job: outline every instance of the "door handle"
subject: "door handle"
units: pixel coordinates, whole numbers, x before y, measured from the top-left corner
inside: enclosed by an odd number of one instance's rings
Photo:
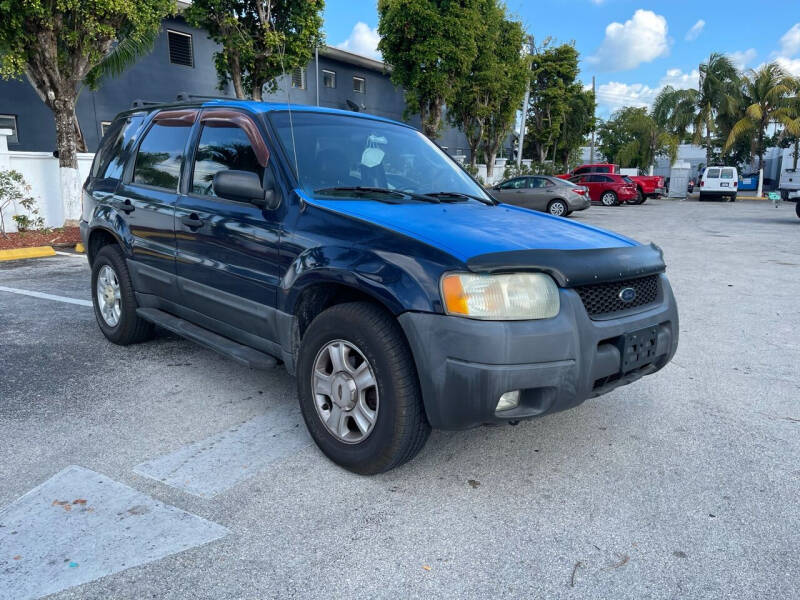
[[[111,201],[111,206],[128,214],[135,210],[135,206],[131,203],[130,199],[123,200],[118,198]]]
[[[195,229],[200,227],[204,224],[204,220],[200,219],[196,213],[193,213],[188,216],[181,217],[181,223],[191,229]]]

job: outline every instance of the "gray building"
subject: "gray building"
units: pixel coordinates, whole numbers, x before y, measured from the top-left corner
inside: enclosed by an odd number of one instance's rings
[[[85,88],[79,96],[77,108],[78,118],[89,152],[96,149],[103,131],[118,112],[128,109],[134,99],[164,102],[174,101],[178,93],[206,96],[233,96],[231,90],[219,91],[213,56],[218,47],[204,32],[188,25],[179,15],[165,20],[153,51],[116,78],[107,80],[96,92]],[[279,90],[264,100],[286,101],[365,112],[409,123],[416,127],[420,124],[418,117],[404,118],[405,104],[403,90],[394,86],[383,62],[327,46],[320,49],[307,67],[295,70],[279,79]],[[6,81],[0,79],[0,128],[10,127],[15,133],[9,140],[9,150],[52,151],[56,148],[55,126],[52,114],[25,79]],[[465,138],[460,131],[445,125],[438,142],[452,154],[469,154]]]

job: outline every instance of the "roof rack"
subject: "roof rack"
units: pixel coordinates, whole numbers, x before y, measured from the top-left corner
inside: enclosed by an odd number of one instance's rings
[[[135,99],[131,104],[131,108],[138,108],[160,104],[160,102],[141,99]]]
[[[181,92],[176,95],[176,100],[182,102],[186,101],[199,100],[222,100],[231,101],[240,100],[238,98],[227,96],[202,95],[190,94],[185,92]]]

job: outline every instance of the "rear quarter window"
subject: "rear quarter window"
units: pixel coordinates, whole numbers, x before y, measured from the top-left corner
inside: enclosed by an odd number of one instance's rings
[[[135,135],[140,128],[145,118],[145,114],[135,114],[115,119],[110,126],[106,128],[106,132],[101,141],[94,159],[91,172],[92,178],[111,179],[121,179],[124,168],[126,155],[129,151]]]

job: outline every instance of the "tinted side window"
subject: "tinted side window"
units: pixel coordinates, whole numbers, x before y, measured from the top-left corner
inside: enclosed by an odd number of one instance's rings
[[[585,173],[590,172],[590,168],[589,168],[583,167],[585,168],[581,168],[577,169],[574,171],[574,175],[580,175]]]
[[[216,173],[225,170],[239,170],[253,172],[263,179],[264,168],[260,166],[252,146],[245,132],[240,128],[232,124],[226,127],[203,125],[194,163],[192,181],[192,193],[213,196],[213,178]]]
[[[177,191],[179,183],[182,160],[185,146],[191,129],[189,124],[155,123],[147,133],[141,144],[135,162],[132,183],[152,186]]]
[[[144,119],[144,114],[136,114],[117,119],[108,127],[95,156],[92,168],[92,177],[111,179],[120,179],[124,170],[125,158],[124,154],[127,150],[133,136],[140,127]]]
[[[524,186],[524,179],[520,178],[516,178],[518,179],[514,179],[507,181],[500,185],[501,189],[517,189]]]

